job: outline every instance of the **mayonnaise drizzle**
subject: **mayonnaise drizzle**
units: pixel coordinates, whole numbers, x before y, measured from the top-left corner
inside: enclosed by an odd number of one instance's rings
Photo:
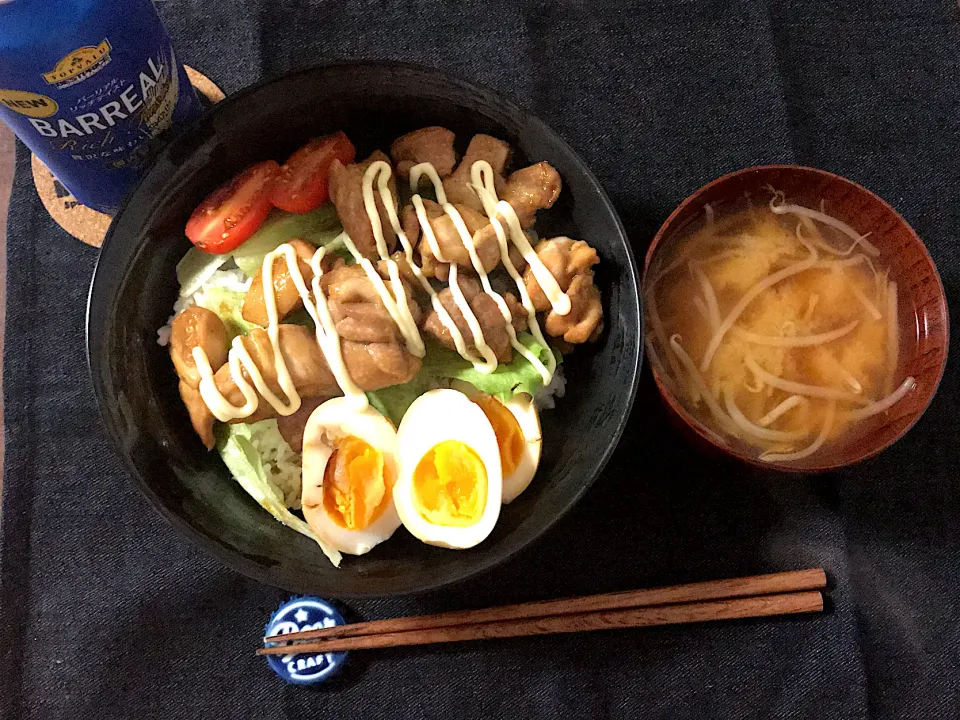
[[[267,332],[273,349],[275,370],[278,384],[290,403],[285,404],[273,394],[264,381],[261,372],[251,372],[251,376],[261,395],[283,416],[295,413],[301,405],[301,399],[294,385],[281,351],[279,339],[279,321],[273,279],[273,268],[277,257],[284,256],[289,270],[289,274],[302,298],[308,298],[308,293],[302,275],[299,270],[299,259],[293,247],[285,243],[266,255],[261,271],[263,284],[265,305],[268,321]]]
[[[474,344],[483,357],[485,362],[481,365],[475,365],[476,369],[485,373],[491,373],[496,370],[498,363],[496,356],[485,340],[480,323],[472,311],[467,300],[463,294],[458,279],[458,266],[455,262],[449,265],[449,285],[456,304],[463,315],[474,337]],[[442,206],[445,213],[451,218],[464,246],[467,250],[475,270],[480,276],[484,284],[484,289],[489,288],[489,282],[485,271],[477,255],[472,237],[459,212],[452,204],[446,203]]]
[[[536,320],[536,312],[527,292],[521,276],[510,259],[506,233],[497,217],[498,213],[511,220],[511,238],[529,264],[551,303],[552,308],[560,314],[567,314],[570,310],[570,301],[530,245],[511,206],[504,201],[499,208],[493,178],[495,174],[487,161],[477,161],[471,167],[471,181],[496,232],[502,262],[517,285],[522,304],[528,315],[528,325],[537,342],[543,347],[549,347]],[[556,369],[556,358],[550,353],[546,365],[531,351],[518,340],[512,324],[512,315],[504,299],[494,291],[476,253],[475,244],[459,213],[453,205],[447,203],[441,180],[432,165],[422,162],[410,170],[410,189],[416,194],[422,175],[427,175],[433,184],[438,203],[451,218],[471,259],[471,263],[481,279],[484,291],[494,299],[503,317],[512,346],[537,369],[545,384],[550,382]],[[445,262],[429,222],[420,195],[414,194],[412,201],[427,241],[438,261]],[[451,265],[450,287],[455,299],[467,304],[456,281],[456,265]],[[458,343],[460,354],[477,365],[476,361],[463,354]],[[549,278],[545,284],[543,277]]]
[[[414,207],[425,238],[434,256],[438,262],[444,263],[448,262],[442,252],[428,219],[422,199],[418,193],[420,180],[423,175],[427,175],[433,186],[438,203],[442,206],[446,204],[446,197],[442,182],[432,164],[425,162],[413,166],[410,170],[410,186],[413,193],[411,200]]]
[[[395,262],[391,258],[386,258],[389,273],[391,277],[391,284],[394,288],[394,293],[389,292],[384,281],[370,261],[362,255],[347,233],[342,233],[339,237],[356,262],[365,272],[383,302],[386,309],[403,336],[408,350],[412,354],[422,358],[425,354],[425,347],[410,313],[402,283],[399,279],[399,270]],[[402,298],[402,305],[396,301],[397,295]],[[396,277],[397,285],[393,282]],[[405,314],[402,308],[407,309]],[[396,291],[399,284],[399,292]]]
[[[461,313],[473,337],[473,344],[482,358],[477,358],[468,349],[461,333],[439,301],[437,293],[415,262],[412,246],[401,227],[388,185],[391,169],[388,163],[378,160],[367,169],[363,181],[364,201],[381,259],[390,261],[382,230],[382,225],[373,194],[373,185],[376,180],[383,205],[413,273],[429,296],[441,322],[450,333],[459,354],[473,364],[478,371],[491,374],[498,365],[495,354],[485,340],[481,326],[459,286],[457,264],[450,264],[449,286],[455,305]],[[536,320],[536,313],[521,277],[509,258],[508,235],[497,217],[505,217],[510,230],[509,238],[523,255],[551,304],[552,309],[560,314],[568,314],[571,308],[569,297],[561,290],[556,280],[534,251],[509,203],[497,200],[492,167],[486,161],[477,161],[471,168],[471,178],[496,233],[501,259],[518,288],[532,334],[543,347],[549,347]],[[494,299],[502,316],[512,347],[533,364],[545,383],[551,382],[557,363],[551,353],[545,364],[517,338],[512,323],[512,315],[503,297],[493,290],[488,276],[477,254],[473,238],[456,207],[447,202],[441,179],[431,164],[421,163],[410,169],[410,187],[413,192],[412,203],[427,243],[438,262],[448,262],[442,252],[426,213],[423,201],[417,191],[424,175],[431,181],[439,204],[452,221],[478,275],[484,291]],[[387,306],[393,298],[387,298],[377,286]]]
[[[441,179],[432,164],[428,162],[424,162],[416,165],[411,168],[409,174],[411,191],[419,198],[418,192],[420,180],[423,175],[427,175],[433,186],[435,194],[438,204],[443,205],[447,202],[445,193]]]
[[[479,360],[467,351],[462,335],[440,302],[435,291],[426,278],[422,276],[422,269],[416,265],[413,255],[413,249],[400,224],[388,185],[392,171],[389,164],[383,161],[375,161],[366,171],[363,181],[363,190],[365,205],[377,243],[378,252],[381,259],[396,266],[395,261],[389,257],[382,230],[382,226],[373,195],[373,181],[377,179],[379,192],[392,227],[404,249],[407,261],[418,280],[431,297],[431,304],[438,312],[438,316],[453,338],[458,351],[481,372],[492,373],[497,367],[496,356],[484,340],[481,326],[456,281],[456,266],[451,264],[450,287],[455,303],[470,328],[474,341],[474,345],[484,360]],[[437,174],[427,172],[431,180],[443,190]],[[413,331],[422,344],[418,329],[413,323]],[[400,294],[406,304],[406,296],[401,285]],[[430,233],[436,245],[436,239],[430,227]],[[417,175],[418,180],[424,168]]]
[[[196,366],[201,377],[199,389],[202,398],[215,417],[222,422],[247,417],[255,412],[259,402],[258,397],[253,387],[243,378],[240,355],[235,350],[237,346],[235,342],[228,356],[232,376],[241,380],[237,385],[245,399],[244,405],[238,407],[231,404],[217,389],[214,378],[214,373],[204,350],[198,346],[194,347],[192,353]],[[255,366],[245,349],[240,345],[241,351],[248,361],[247,367]]]
[[[506,219],[510,229],[510,238],[530,267],[542,290],[551,304],[552,310],[559,315],[567,315],[571,310],[571,300],[562,290],[553,275],[535,252],[521,226],[513,207],[506,201],[498,201],[493,180],[494,175],[493,170],[489,163],[481,160],[474,163],[471,169],[471,179],[474,190],[480,195],[481,202],[488,217],[494,225],[499,239],[502,226],[497,220],[498,214]],[[510,260],[501,243],[501,255],[505,264]]]
[[[438,294],[415,261],[413,247],[397,221],[395,229],[404,251],[408,265],[421,286],[430,298],[431,305],[438,315],[441,322],[450,333],[459,354],[476,366],[484,364],[484,360],[477,358],[467,347],[462,334],[439,299]],[[410,171],[411,186],[415,192],[421,176],[425,173],[433,183],[437,197],[446,202],[441,180],[432,165],[428,163],[422,163],[413,167]],[[426,216],[422,199],[418,194],[414,194],[412,200],[424,233],[438,261],[445,262],[432,229]],[[390,212],[391,222],[395,219],[395,212]]]
[[[323,274],[322,261],[329,246],[319,247],[311,260],[311,267],[313,274],[312,286],[314,302],[310,302],[304,297],[304,304],[313,319],[315,324],[317,341],[337,382],[347,399],[355,401],[356,409],[361,410],[368,404],[366,394],[352,380],[343,358],[339,335],[336,330],[335,323],[331,315],[327,299],[321,290],[321,279]]]
[[[261,268],[269,334],[278,384],[286,400],[273,393],[239,336],[233,340],[228,356],[231,376],[244,398],[244,405],[235,406],[216,388],[215,375],[203,348],[194,346],[192,353],[200,377],[199,394],[218,421],[227,422],[252,416],[259,406],[258,392],[281,416],[293,414],[301,407],[301,400],[280,350],[277,302],[273,286],[273,266],[276,259],[284,256],[294,285],[315,325],[317,342],[342,392],[362,410],[368,403],[365,393],[354,383],[344,362],[340,340],[321,286],[322,262],[328,247],[320,247],[311,258],[312,287],[308,290],[295,249],[286,242],[267,255]],[[414,320],[397,262],[389,254],[374,194],[374,181],[390,222],[402,246],[409,267],[428,296],[442,324],[449,331],[459,354],[484,373],[494,372],[499,362],[483,336],[482,327],[459,286],[457,264],[449,265],[449,286],[455,303],[469,327],[480,359],[468,350],[466,340],[439,299],[438,293],[415,261],[413,247],[403,231],[389,186],[392,170],[387,162],[376,161],[366,170],[362,183],[362,195],[380,259],[385,262],[390,280],[390,289],[369,259],[365,258],[345,232],[329,246],[342,242],[370,280],[413,355],[424,357],[425,345]],[[549,349],[522,277],[509,256],[508,238],[519,249],[556,314],[565,315],[571,311],[571,301],[533,249],[511,205],[497,198],[492,167],[485,161],[477,161],[471,168],[471,182],[495,231],[502,263],[517,286],[521,304],[527,312],[528,326],[537,343]],[[538,369],[545,385],[551,381],[556,369],[556,359],[550,351],[545,364],[516,337],[508,304],[494,289],[478,255],[470,232],[457,208],[447,201],[441,180],[432,164],[420,163],[410,170],[412,202],[425,239],[438,262],[448,263],[441,250],[417,188],[424,175],[432,182],[438,203],[453,222],[484,290],[497,304],[513,348]],[[509,232],[504,229],[501,219],[506,220]],[[243,376],[245,369],[253,385]]]
[[[478,161],[471,167],[471,177],[474,187],[495,230],[500,250],[501,260],[517,287],[521,304],[527,312],[528,326],[535,339],[542,347],[549,348],[537,321],[536,312],[522,277],[511,260],[505,231],[497,216],[498,206],[492,167],[486,161]],[[518,340],[512,325],[512,317],[508,307],[501,297],[488,290],[494,296],[505,319],[512,346],[538,370],[545,385],[550,382],[556,369],[556,359],[552,351],[548,353],[546,366]],[[515,223],[511,225],[511,232],[517,230],[526,239],[515,213],[509,203],[502,203],[509,209],[507,217],[512,216]],[[484,273],[483,277],[485,290],[489,285],[489,281]],[[537,256],[537,262],[541,262]]]
[[[391,172],[389,164],[383,161],[375,161],[365,172],[362,183],[362,191],[365,207],[374,235],[379,256],[386,264],[391,281],[393,297],[388,297],[380,288],[384,285],[373,280],[380,277],[368,259],[362,262],[355,252],[354,255],[378,290],[389,311],[391,304],[396,310],[396,315],[390,312],[406,342],[408,350],[417,357],[424,357],[425,347],[411,312],[405,288],[400,277],[398,264],[389,255],[378,210],[373,193],[373,182],[379,173],[378,187],[382,202],[387,211],[396,232],[400,233],[392,196],[388,184]]]
[[[291,415],[301,407],[301,400],[280,349],[279,334],[279,320],[276,302],[276,292],[264,292],[264,300],[268,321],[267,333],[274,353],[274,364],[278,384],[287,398],[286,403],[272,392],[240,338],[234,338],[228,358],[232,379],[246,400],[242,406],[233,406],[216,386],[215,377],[205,352],[199,347],[193,348],[193,356],[201,377],[199,388],[202,398],[216,418],[223,422],[248,417],[257,411],[259,404],[257,392],[282,416]],[[290,276],[307,311],[315,323],[317,341],[338,384],[347,398],[354,401],[360,410],[367,405],[366,396],[352,380],[343,359],[339,336],[320,285],[323,272],[321,264],[327,248],[321,246],[311,258],[313,300],[299,267],[299,259],[292,245],[284,243],[265,257],[261,272],[264,288],[273,288],[273,264],[280,255],[285,258]],[[251,377],[253,387],[244,376],[243,369]]]

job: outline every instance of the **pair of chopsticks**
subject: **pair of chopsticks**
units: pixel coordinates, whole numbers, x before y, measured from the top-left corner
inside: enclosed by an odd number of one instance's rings
[[[667,625],[819,612],[825,607],[822,592],[826,587],[826,575],[822,569],[809,569],[774,574],[502,606],[490,608],[365,622],[266,637],[264,641],[268,646],[257,651],[259,655],[318,653],[475,640]]]

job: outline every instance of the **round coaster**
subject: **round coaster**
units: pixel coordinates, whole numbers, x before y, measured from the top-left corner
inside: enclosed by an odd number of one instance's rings
[[[265,628],[265,636],[282,635],[345,624],[345,620],[339,612],[326,601],[316,597],[304,596],[293,598],[282,604],[271,617]],[[342,667],[346,661],[348,653],[344,651],[331,653],[306,653],[283,655],[266,655],[270,668],[286,682],[304,685],[324,682],[334,676]]]
[[[67,232],[74,237],[91,246],[100,248],[111,221],[111,217],[80,204],[35,154],[31,160],[32,174],[36,189],[44,206],[53,219]],[[186,73],[191,83],[200,94],[203,104],[208,105],[216,104],[224,99],[225,95],[209,78],[190,67],[185,66]]]

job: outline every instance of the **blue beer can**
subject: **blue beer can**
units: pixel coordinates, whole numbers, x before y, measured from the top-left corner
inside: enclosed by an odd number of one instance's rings
[[[174,126],[198,117],[201,105],[176,55],[151,0],[0,0],[0,116],[82,204],[112,215],[138,177],[141,166],[162,134]]]

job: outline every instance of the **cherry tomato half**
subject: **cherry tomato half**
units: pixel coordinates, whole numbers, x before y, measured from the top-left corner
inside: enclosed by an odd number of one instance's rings
[[[299,213],[308,212],[326,203],[329,197],[329,185],[328,181],[329,169],[334,159],[338,159],[342,164],[349,164],[354,161],[356,153],[354,146],[343,132],[338,132],[332,135],[312,140],[292,154],[280,169],[270,189],[270,199],[274,206],[288,212]]]
[[[230,252],[246,240],[260,227],[272,208],[268,192],[271,183],[279,171],[278,163],[271,160],[258,163],[248,168],[210,194],[194,211],[187,223],[185,233],[194,245],[207,252],[217,254]]]

